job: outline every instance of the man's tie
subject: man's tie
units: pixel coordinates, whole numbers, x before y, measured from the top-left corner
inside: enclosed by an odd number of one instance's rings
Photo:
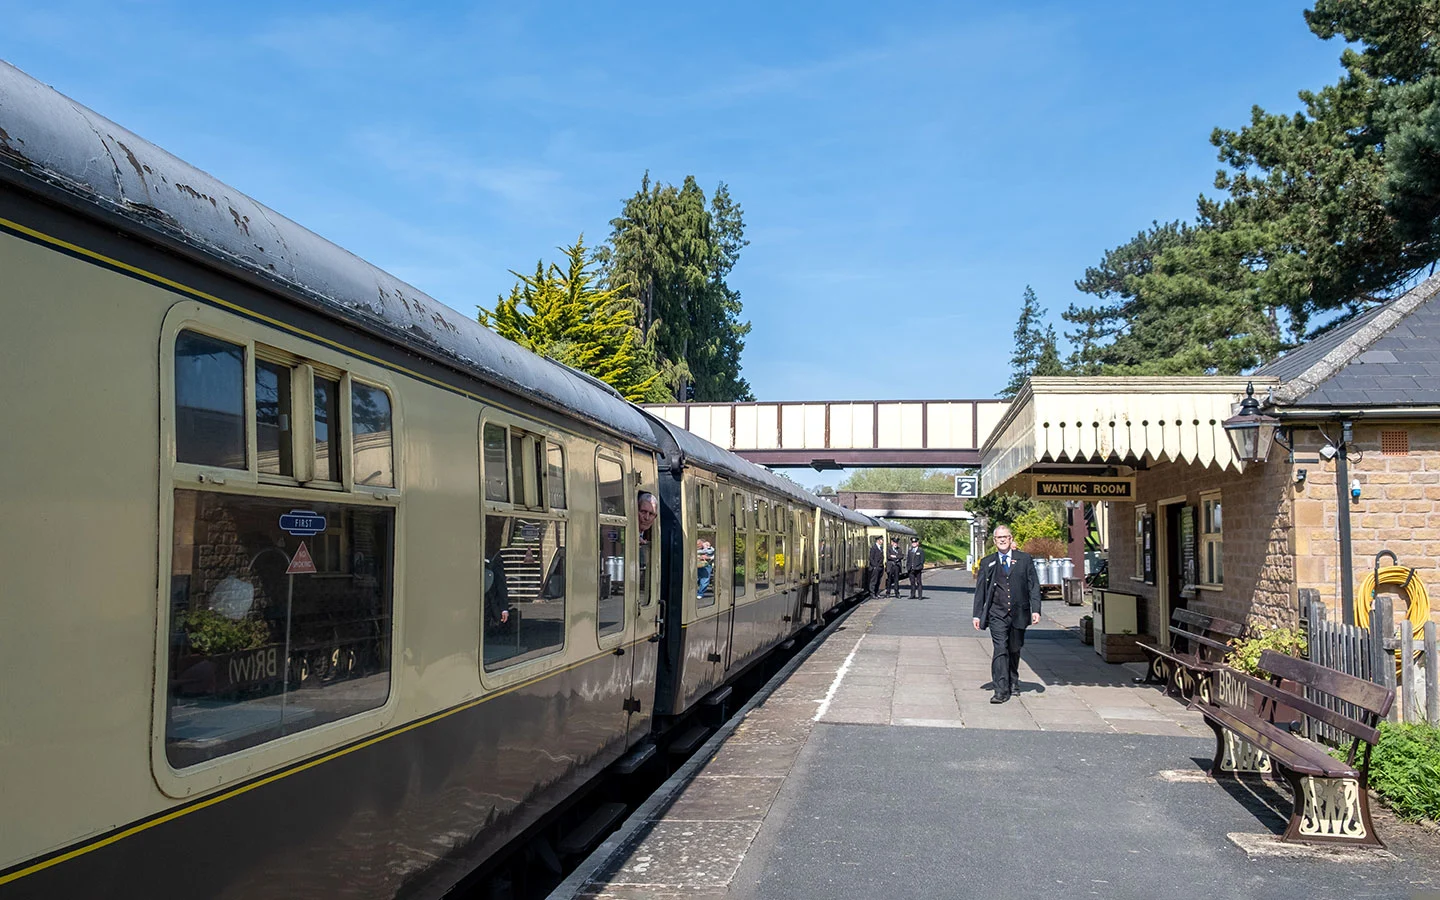
[[[1010,559],[1008,554],[1004,554],[1002,557],[1002,564],[1004,569],[1007,574],[1010,572]]]

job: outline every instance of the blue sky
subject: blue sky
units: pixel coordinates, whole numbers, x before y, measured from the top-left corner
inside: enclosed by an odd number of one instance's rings
[[[947,3],[485,4],[54,2],[44,6],[0,0],[0,57],[468,315],[514,283],[508,269],[527,270],[581,233],[598,242],[644,172],[674,183],[693,173],[707,190],[723,179],[744,207],[750,243],[732,276],[754,328],[742,360],[758,399],[989,398],[1003,385],[1022,291],[1030,283],[1057,320],[1085,267],[1154,219],[1189,217],[1217,168],[1209,131],[1245,124],[1252,104],[1293,112],[1297,91],[1335,81],[1341,45],[1319,41],[1305,29],[1300,2]]]

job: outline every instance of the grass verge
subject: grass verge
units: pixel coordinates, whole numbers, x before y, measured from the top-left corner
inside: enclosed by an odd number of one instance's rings
[[[1440,728],[1421,724],[1397,724],[1382,722],[1380,726],[1381,738],[1371,754],[1370,785],[1399,816],[1408,820],[1427,819],[1440,822]]]

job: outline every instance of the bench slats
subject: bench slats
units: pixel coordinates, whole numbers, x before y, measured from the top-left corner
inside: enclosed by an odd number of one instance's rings
[[[1295,735],[1289,733],[1247,711],[1232,707],[1201,706],[1202,715],[1219,723],[1287,767],[1303,774],[1322,777],[1359,778],[1361,773],[1358,769],[1328,755],[1323,748]]]
[[[1244,634],[1245,628],[1243,624],[1217,617],[1211,616],[1185,609],[1175,609],[1172,614],[1175,621],[1194,626],[1202,630],[1233,637],[1238,637]]]
[[[1230,649],[1228,644],[1213,639],[1199,634],[1195,634],[1184,629],[1174,626],[1170,626],[1169,630],[1172,635],[1178,636],[1221,652],[1226,652]]]
[[[1315,689],[1344,701],[1363,708],[1381,717],[1387,715],[1394,700],[1394,690],[1314,663],[1269,650],[1264,650],[1258,663],[1264,671]],[[1328,722],[1337,727],[1345,727],[1334,722]],[[1353,721],[1346,716],[1345,721]]]
[[[1231,670],[1231,674],[1244,682],[1248,689],[1323,722],[1373,745],[1379,741],[1379,731],[1374,727],[1305,697],[1286,690],[1268,681],[1256,678],[1245,673]]]

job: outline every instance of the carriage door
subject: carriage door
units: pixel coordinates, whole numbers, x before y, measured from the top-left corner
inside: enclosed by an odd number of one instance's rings
[[[598,595],[596,622],[598,646],[601,651],[613,654],[612,683],[624,682],[623,708],[627,730],[633,718],[633,674],[629,651],[634,635],[636,587],[639,559],[634,478],[626,479],[624,460],[607,449],[600,449],[596,458],[598,497],[597,533],[599,542]]]
[[[732,662],[736,611],[735,602],[737,598],[734,576],[738,552],[743,554],[743,549],[737,550],[736,536],[735,505],[733,499],[736,495],[734,488],[728,483],[721,482],[719,486],[718,509],[719,546],[723,548],[717,578],[722,583],[725,607],[719,616],[723,621],[721,625],[725,667],[727,672]]]
[[[655,658],[659,644],[650,642],[658,632],[661,529],[658,514],[659,508],[657,470],[654,455],[647,451],[634,449],[632,453],[632,474],[635,484],[636,510],[636,593],[632,606],[634,627],[626,642],[630,649],[630,698],[642,703],[642,716],[631,716],[628,723],[632,729],[649,719],[648,703],[655,697]],[[641,505],[654,512],[648,528],[642,528]]]
[[[696,608],[696,626],[708,639],[710,649],[706,651],[706,661],[723,667],[726,663],[729,632],[730,588],[717,574],[732,549],[721,542],[717,519],[719,490],[714,483],[697,479],[693,483],[692,507],[695,526],[693,546],[689,547]]]

